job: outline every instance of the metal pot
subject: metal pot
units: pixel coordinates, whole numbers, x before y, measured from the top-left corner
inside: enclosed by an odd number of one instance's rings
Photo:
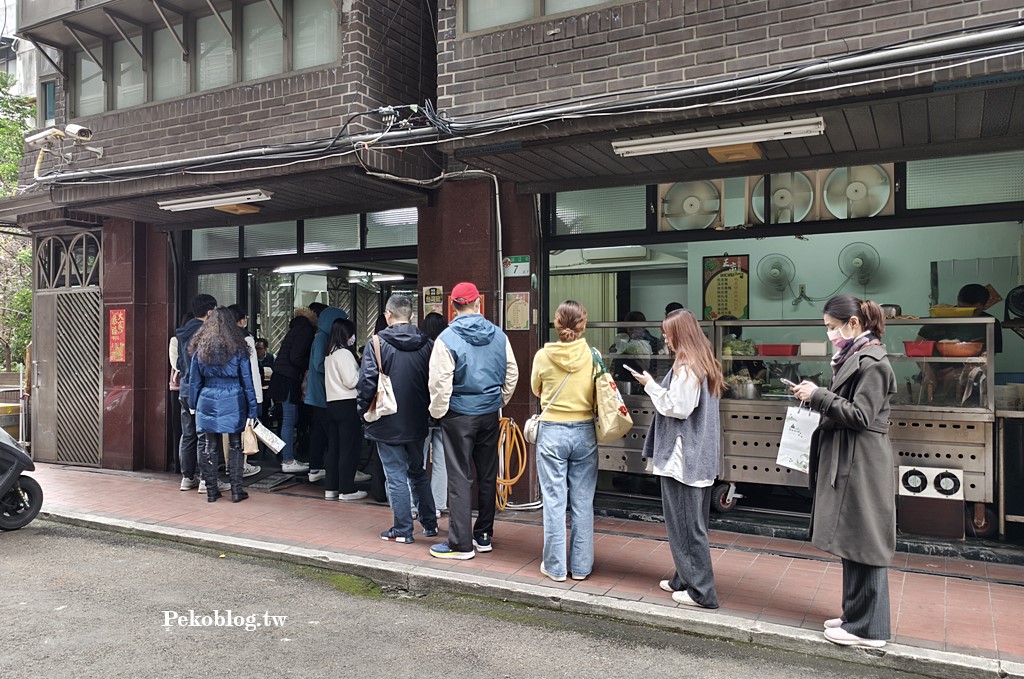
[[[902,315],[902,310],[900,305],[896,304],[882,304],[880,306],[886,318],[895,318]]]
[[[753,400],[761,399],[760,386],[752,382],[741,382],[729,384],[729,393],[731,397],[736,399]]]

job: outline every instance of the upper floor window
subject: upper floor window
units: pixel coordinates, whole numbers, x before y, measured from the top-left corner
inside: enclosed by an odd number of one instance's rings
[[[463,0],[464,15],[463,26],[466,31],[477,31],[500,26],[528,21],[547,16],[607,3],[610,0]]]
[[[105,110],[105,86],[102,70],[98,64],[85,52],[77,52],[75,60],[75,102],[74,115],[83,116],[101,113]]]
[[[196,54],[197,90],[213,89],[231,84],[234,79],[233,54],[231,37],[224,28],[221,19],[230,27],[233,13],[229,10],[221,12],[219,18],[216,14],[199,18],[196,22]]]
[[[137,47],[143,42],[139,37],[131,44],[124,40],[113,43],[113,62],[112,66],[114,101],[114,108],[125,108],[145,103],[145,86],[142,59],[140,55],[141,49]]]
[[[283,37],[279,2],[271,0],[269,3],[261,2],[245,5],[242,12],[242,41],[243,63],[242,76],[243,80],[252,80],[280,73],[284,70],[283,57]]]
[[[152,60],[153,78],[152,101],[159,101],[183,95],[188,92],[188,64],[184,59],[177,38],[181,38],[183,34],[181,25],[175,25],[173,35],[168,28],[157,29],[153,34]]]
[[[54,126],[56,122],[56,80],[48,80],[40,83],[39,93],[38,114],[39,119],[38,122],[40,128],[44,128]]]

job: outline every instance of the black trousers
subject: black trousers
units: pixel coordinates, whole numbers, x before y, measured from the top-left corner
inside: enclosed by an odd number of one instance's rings
[[[891,637],[890,622],[890,609],[887,568],[867,565],[842,558],[843,576],[843,602],[842,629],[859,637],[869,639],[887,640]]]
[[[451,549],[457,551],[473,551],[473,539],[486,534],[493,535],[497,484],[499,420],[497,413],[473,416],[449,412],[441,421],[441,426],[448,474],[449,514],[448,544]],[[475,465],[476,494],[478,514],[476,521],[472,526],[472,488],[474,480],[473,471]]]
[[[340,490],[341,493],[351,493],[357,490],[354,482],[354,478],[361,451],[362,435],[355,399],[348,399],[327,402],[328,436],[327,452],[324,457],[325,481],[325,490],[330,491]]]
[[[311,416],[306,449],[307,460],[311,470],[324,469],[324,457],[329,441],[329,432],[330,422],[327,409],[314,406],[309,406]]]

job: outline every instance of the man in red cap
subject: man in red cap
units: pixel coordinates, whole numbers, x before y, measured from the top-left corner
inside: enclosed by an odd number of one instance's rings
[[[433,557],[461,560],[474,558],[476,551],[491,552],[495,508],[499,426],[498,412],[510,399],[518,381],[518,369],[510,343],[504,333],[480,314],[480,294],[474,283],[462,282],[453,287],[451,298],[457,316],[435,341],[429,364],[430,415],[441,423],[448,477],[449,535],[448,542],[434,545],[430,551]],[[471,527],[472,465],[476,467],[478,517]]]

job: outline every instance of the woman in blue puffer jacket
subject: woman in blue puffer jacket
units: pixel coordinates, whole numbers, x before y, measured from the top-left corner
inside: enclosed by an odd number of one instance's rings
[[[241,330],[237,327],[234,314],[225,307],[218,307],[212,311],[190,343],[192,357],[189,373],[189,402],[194,409],[198,438],[198,459],[201,472],[206,484],[208,502],[214,502],[221,495],[219,487],[217,437],[227,433],[229,440],[228,470],[233,502],[239,502],[249,497],[242,487],[244,459],[241,448],[241,433],[249,420],[256,420],[258,409],[252,378],[248,348]]]

